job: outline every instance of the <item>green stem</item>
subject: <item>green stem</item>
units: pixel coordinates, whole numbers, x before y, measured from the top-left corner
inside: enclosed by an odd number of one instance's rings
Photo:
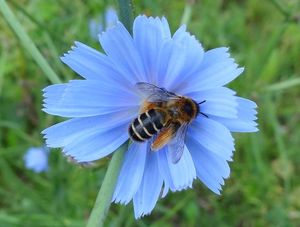
[[[1,52],[0,61],[0,96],[1,98],[2,89],[4,82],[4,77],[6,70],[7,60],[8,62],[6,54],[8,52],[3,51]]]
[[[189,0],[188,2],[187,0],[185,6],[181,21],[181,24],[186,24],[186,26],[189,22],[192,15],[192,12],[194,1]]]
[[[64,42],[61,35],[58,34],[60,33],[51,33],[47,26],[48,25],[46,25],[42,23],[33,16],[35,15],[32,15],[25,10],[23,5],[19,1],[17,4],[16,0],[12,1],[10,1],[10,3],[15,9],[19,11],[23,14],[30,20],[41,30],[48,34],[51,38],[63,44]]]
[[[291,88],[291,87],[296,86],[300,86],[300,78],[296,78],[288,80],[285,81],[270,85],[267,88],[266,86],[266,90],[271,91],[278,91]]]
[[[133,5],[131,0],[118,0],[120,10],[119,12],[120,20],[124,25],[128,31],[132,34],[133,15],[133,11],[132,9]]]
[[[270,1],[277,9],[285,18],[287,21],[291,16],[291,12],[290,12],[283,7],[277,0],[270,0]]]
[[[27,34],[7,4],[5,0],[0,0],[0,11],[3,15],[6,20],[13,30],[18,37],[20,41],[23,46],[37,63],[41,69],[52,83],[60,83],[61,81],[59,78],[49,65],[45,59],[41,54],[31,39]]]
[[[100,190],[97,197],[95,204],[88,221],[87,227],[94,227],[103,226],[104,222],[106,216],[111,203],[112,198],[117,180],[119,172],[122,162],[124,153],[127,149],[127,147],[128,143],[126,141],[120,148],[115,151],[111,160],[105,176]]]

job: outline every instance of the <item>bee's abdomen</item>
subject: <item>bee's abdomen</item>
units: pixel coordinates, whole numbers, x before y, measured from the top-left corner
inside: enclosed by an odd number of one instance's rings
[[[161,129],[164,125],[165,117],[165,113],[162,111],[154,109],[151,109],[143,113],[137,117],[129,127],[129,134],[131,138],[135,141],[140,142],[142,142],[150,138]]]

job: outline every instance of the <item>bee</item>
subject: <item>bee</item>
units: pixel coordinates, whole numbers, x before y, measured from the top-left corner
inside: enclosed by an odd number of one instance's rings
[[[163,88],[158,87],[152,84],[141,82],[136,84],[136,89],[142,93],[145,97],[145,100],[140,110],[139,116],[133,120],[128,129],[129,135],[132,141],[137,142],[144,142],[152,139],[151,150],[156,151],[168,144],[169,154],[171,159],[174,164],[180,160],[184,150],[186,133],[189,125],[198,115],[199,113],[207,117],[209,117],[200,111],[200,104],[204,103],[205,100],[199,103],[187,97],[178,95]]]

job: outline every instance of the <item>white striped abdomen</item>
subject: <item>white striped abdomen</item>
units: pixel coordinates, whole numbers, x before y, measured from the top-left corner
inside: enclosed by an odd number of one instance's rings
[[[166,124],[165,120],[166,116],[165,112],[159,109],[151,109],[141,114],[130,124],[129,129],[129,133],[130,137],[133,141],[140,142],[144,142],[144,141],[149,139],[155,134]]]

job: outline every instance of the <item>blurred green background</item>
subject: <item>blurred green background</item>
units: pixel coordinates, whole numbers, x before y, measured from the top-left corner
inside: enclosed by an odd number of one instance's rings
[[[202,43],[206,50],[221,46],[228,46],[239,64],[246,67],[245,73],[229,85],[237,91],[239,95],[255,100],[259,106],[258,113],[259,132],[252,134],[235,134],[236,142],[236,150],[234,161],[230,164],[232,172],[223,189],[222,196],[217,196],[211,192],[199,181],[195,181],[192,190],[168,194],[166,198],[159,201],[151,215],[135,221],[132,205],[124,206],[112,204],[105,226],[292,226],[300,226],[300,66],[300,0],[295,0],[198,0],[194,5],[188,28]],[[38,174],[24,168],[23,156],[28,147],[44,145],[40,133],[43,129],[63,119],[50,117],[41,111],[42,103],[41,90],[50,83],[32,58],[21,45],[17,38],[0,13],[0,226],[84,226],[92,208],[106,169],[108,159],[103,160],[99,168],[91,169],[81,168],[66,161],[59,150],[52,150],[49,161],[49,172]],[[38,0],[9,0],[8,3],[25,29],[54,70],[64,82],[78,76],[60,62],[59,56],[68,51],[75,40],[81,41],[100,50],[98,42],[89,36],[89,20],[101,16],[107,6],[117,6],[115,1],[86,0],[58,0],[54,1]],[[173,33],[180,24],[185,6],[185,1],[167,1],[135,0],[134,5],[135,15],[142,14],[167,17]]]

